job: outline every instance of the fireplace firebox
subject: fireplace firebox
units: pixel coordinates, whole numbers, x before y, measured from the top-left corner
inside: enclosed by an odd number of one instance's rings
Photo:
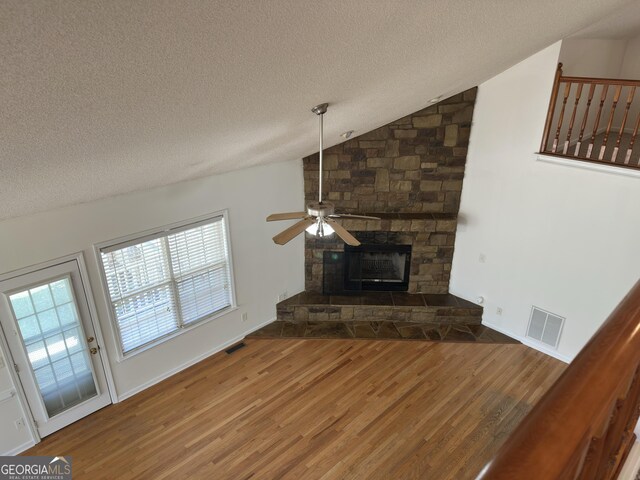
[[[323,290],[324,294],[343,294],[356,293],[362,291],[408,291],[411,254],[411,245],[379,244],[363,244],[357,247],[345,245],[344,252],[324,251],[323,269],[324,273]]]
[[[375,244],[364,244],[357,247],[345,245],[344,260],[345,264],[344,273],[344,280],[345,290],[403,291],[408,290],[410,268],[411,250],[411,245]]]

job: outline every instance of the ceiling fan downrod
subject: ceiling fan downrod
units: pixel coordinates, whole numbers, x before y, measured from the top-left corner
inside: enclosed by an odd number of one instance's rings
[[[318,202],[321,206],[322,202],[323,170],[323,115],[327,112],[328,103],[324,103],[316,106],[311,109],[312,112],[319,116],[319,187]]]

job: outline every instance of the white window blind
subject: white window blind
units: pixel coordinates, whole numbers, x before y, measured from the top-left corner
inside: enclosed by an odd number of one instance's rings
[[[125,354],[200,321],[232,305],[231,277],[229,257],[224,218],[220,217],[125,242],[101,249],[102,262],[110,299],[117,324],[122,350]]]

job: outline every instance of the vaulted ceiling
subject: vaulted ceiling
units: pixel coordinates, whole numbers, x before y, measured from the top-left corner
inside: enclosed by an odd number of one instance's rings
[[[424,107],[432,97],[450,95],[479,83],[546,46],[589,25],[617,10],[629,0],[343,0],[139,1],[3,0],[0,5],[0,218],[7,218],[255,165],[299,158],[316,151],[316,118],[308,109],[323,101],[332,104],[325,118],[327,145],[341,142],[340,133],[350,129],[362,133]]]

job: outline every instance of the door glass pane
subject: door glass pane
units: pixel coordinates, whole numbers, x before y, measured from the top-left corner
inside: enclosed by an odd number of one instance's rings
[[[69,408],[97,395],[96,387],[91,368],[88,347],[82,336],[80,321],[70,279],[64,278],[10,295],[10,300],[35,377],[49,417],[59,414]]]

